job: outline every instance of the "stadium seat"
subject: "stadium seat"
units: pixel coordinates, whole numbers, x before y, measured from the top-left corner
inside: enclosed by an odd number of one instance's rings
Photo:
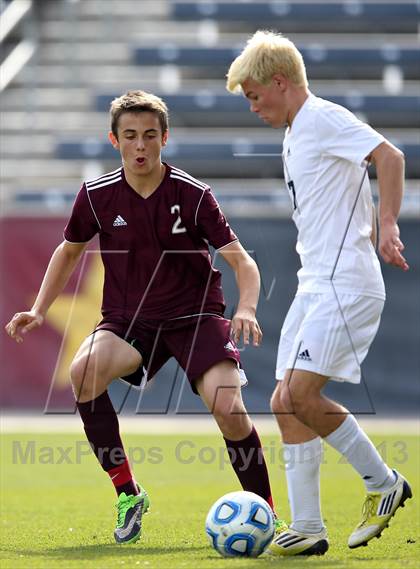
[[[242,29],[248,24],[248,28],[253,30],[257,27],[266,26],[274,27],[282,31],[303,32],[318,32],[322,31],[339,32],[347,31],[352,33],[356,30],[360,32],[409,32],[416,33],[419,14],[419,4],[413,1],[409,2],[388,3],[382,2],[372,3],[361,0],[352,2],[346,1],[329,3],[319,2],[304,2],[300,3],[275,1],[267,2],[241,2],[239,6],[237,2],[175,2],[171,2],[171,16],[178,21],[212,19],[220,23],[227,23],[230,29],[234,26],[239,24]]]
[[[249,104],[244,97],[235,97],[228,93],[218,93],[208,90],[201,90],[195,93],[183,93],[172,95],[158,93],[165,101],[169,107],[172,126],[219,127],[261,126],[261,122],[256,115],[249,112]],[[415,126],[420,127],[420,96],[376,96],[364,95],[360,92],[354,91],[345,96],[330,94],[319,94],[325,98],[343,106],[355,113],[361,115],[373,126],[406,128]],[[103,112],[108,111],[110,102],[119,94],[115,93],[109,94],[104,93],[96,95],[95,102],[96,111]]]
[[[379,48],[374,48],[365,46],[346,48],[329,47],[325,44],[319,43],[310,45],[299,46],[306,63],[308,74],[312,79],[326,79],[330,78],[339,79],[349,78],[354,79],[380,79],[386,66],[398,66],[406,79],[420,79],[419,52],[417,48],[401,47],[392,43],[385,44]],[[140,47],[134,48],[133,55],[135,63],[142,66],[153,66],[169,64],[185,67],[195,67],[197,73],[201,68],[203,74],[220,76],[220,68],[226,70],[235,57],[240,53],[242,47],[219,47],[213,48],[191,47],[181,47],[177,45],[167,43],[156,48],[150,47]]]
[[[193,171],[196,176],[206,176],[212,171],[212,177],[241,178],[245,176],[254,177],[282,177],[281,144],[254,143],[251,139],[243,138],[227,142],[219,142],[209,143],[205,141],[186,142],[172,137],[163,152],[164,160],[175,163],[179,168]],[[97,159],[107,161],[119,161],[119,155],[107,141],[92,140],[88,143],[83,143],[72,141],[64,141],[59,143],[56,148],[56,158],[63,159]],[[420,144],[398,142],[397,146],[406,154],[406,175],[411,178],[420,177]]]

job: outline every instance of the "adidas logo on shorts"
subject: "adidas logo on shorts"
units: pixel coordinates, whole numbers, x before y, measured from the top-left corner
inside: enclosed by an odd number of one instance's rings
[[[224,349],[226,349],[226,350],[234,352],[235,351],[235,347],[233,345],[231,341],[228,341],[226,345],[225,344]]]
[[[311,358],[308,350],[306,349],[305,349],[298,355],[297,359],[299,359],[307,361],[312,361],[312,358]]]

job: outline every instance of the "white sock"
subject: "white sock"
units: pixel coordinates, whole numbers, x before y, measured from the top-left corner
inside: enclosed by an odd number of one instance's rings
[[[325,437],[325,441],[342,454],[361,476],[364,481],[368,492],[375,491],[384,491],[391,487],[395,481],[395,476],[393,472],[385,463],[373,444],[358,424],[354,416],[348,415],[343,423],[334,431]]]
[[[322,439],[318,437],[310,441],[298,444],[283,444],[283,451],[292,521],[290,528],[303,533],[319,533],[324,527],[321,513],[320,502],[320,466],[322,459]]]

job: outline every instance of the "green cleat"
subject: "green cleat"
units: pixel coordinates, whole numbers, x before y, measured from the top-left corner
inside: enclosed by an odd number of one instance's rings
[[[288,529],[288,525],[287,524],[284,520],[277,518],[275,520],[275,534],[281,533],[282,532]]]
[[[356,548],[362,546],[366,546],[373,537],[379,538],[383,530],[388,527],[389,522],[394,515],[399,507],[404,507],[404,503],[407,499],[412,497],[412,491],[407,481],[395,470],[396,480],[393,486],[388,490],[384,492],[369,492],[366,496],[362,511],[362,519],[349,538],[348,543],[349,548]]]
[[[119,544],[134,543],[140,539],[142,523],[142,516],[149,510],[150,502],[148,495],[144,489],[139,487],[140,493],[137,495],[126,495],[124,492],[119,495],[116,506],[118,511],[116,528],[114,532],[115,541]]]

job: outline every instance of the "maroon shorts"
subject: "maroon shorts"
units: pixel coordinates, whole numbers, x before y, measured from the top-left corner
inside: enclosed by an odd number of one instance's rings
[[[146,321],[139,321],[127,332],[128,327],[126,324],[111,322],[104,319],[95,330],[109,330],[128,342],[139,351],[143,361],[143,365],[131,375],[121,378],[137,387],[151,379],[170,358],[174,357],[185,372],[194,392],[197,393],[194,383],[205,372],[215,364],[226,359],[231,359],[240,367],[240,355],[236,345],[230,336],[231,322],[221,316],[213,315],[202,315],[181,319],[171,320],[161,323]]]

